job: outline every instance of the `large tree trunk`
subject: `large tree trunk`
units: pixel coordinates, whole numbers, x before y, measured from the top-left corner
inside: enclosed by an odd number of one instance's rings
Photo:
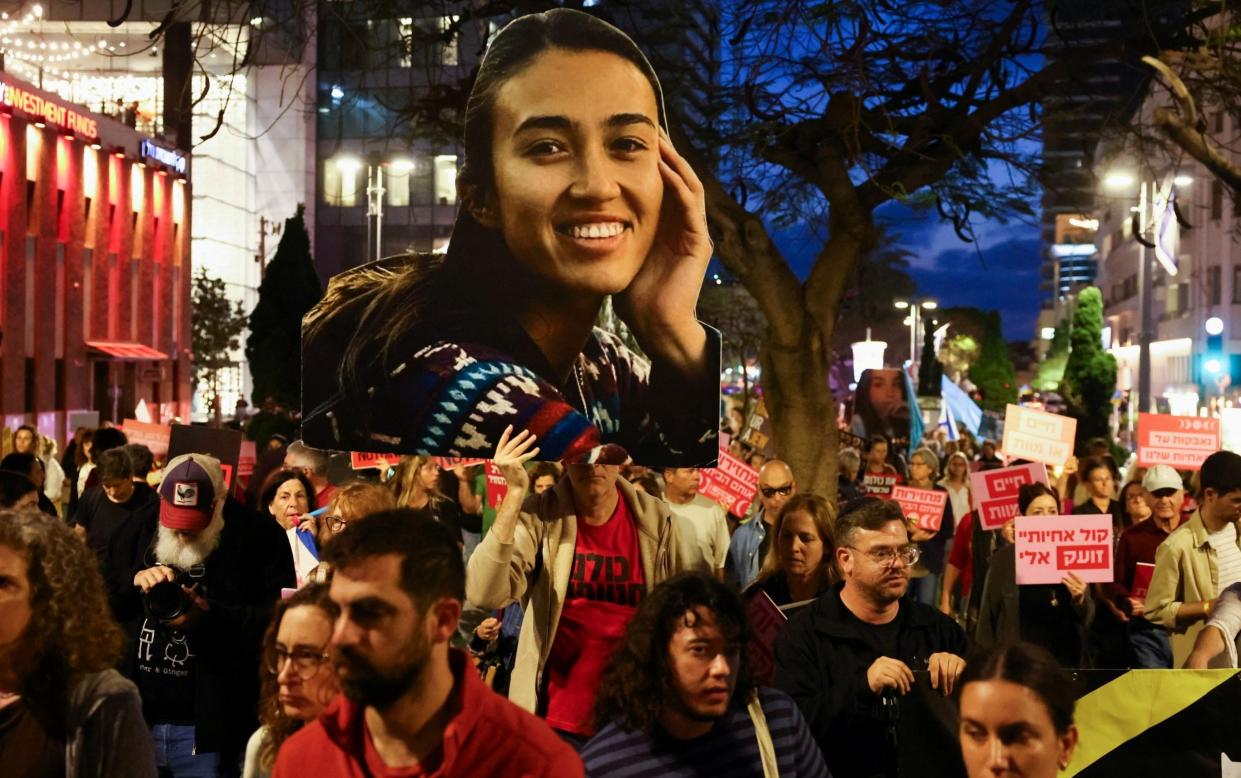
[[[729,195],[719,181],[708,175],[703,177],[708,203],[708,215],[716,241],[716,254],[753,295],[768,322],[768,340],[761,353],[764,397],[773,432],[773,450],[790,466],[801,489],[827,497],[836,495],[839,437],[836,422],[836,405],[829,386],[831,342],[845,285],[859,258],[873,247],[876,235],[870,211],[862,207],[833,206],[829,224],[831,237],[816,260],[814,269],[804,285],[800,283],[770,238],[760,218],[744,209]]]

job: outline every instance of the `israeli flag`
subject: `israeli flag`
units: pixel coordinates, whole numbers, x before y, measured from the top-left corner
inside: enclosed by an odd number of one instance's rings
[[[310,523],[302,523],[287,530],[287,534],[291,548],[295,568],[296,584],[299,589],[308,580],[319,563],[319,554]]]
[[[941,416],[937,427],[946,428],[947,441],[957,441],[961,438],[958,425],[950,404],[944,402],[941,408]]]

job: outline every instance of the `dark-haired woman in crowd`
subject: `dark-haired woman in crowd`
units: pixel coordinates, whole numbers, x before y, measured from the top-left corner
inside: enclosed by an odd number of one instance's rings
[[[1015,643],[985,655],[970,659],[960,680],[960,715],[959,738],[968,778],[992,778],[1003,775],[1027,778],[1054,778],[1069,766],[1078,740],[1078,733],[1073,721],[1075,695],[1072,679],[1045,649],[1029,643]]]
[[[298,590],[292,597],[277,604],[263,642],[259,715],[261,725],[251,738],[246,748],[243,778],[265,778],[270,775],[278,752],[285,740],[306,723],[316,720],[338,693],[339,688],[328,652],[332,629],[341,609],[328,597],[328,585],[311,583]]]
[[[782,506],[772,530],[774,542],[770,544],[757,579],[747,590],[747,595],[759,591],[765,592],[778,607],[813,599],[831,587],[839,578],[835,565],[833,536],[836,511],[832,504],[817,495],[802,493],[794,495]]]
[[[38,491],[38,508],[43,512],[53,517],[58,517],[55,507],[45,493],[45,484],[46,476],[44,464],[41,459],[30,453],[18,453],[14,452],[4,456],[0,463],[0,470],[19,473],[28,477],[35,485]]]
[[[156,772],[154,747],[136,687],[115,670],[125,640],[105,600],[105,587],[93,554],[66,524],[32,509],[0,511],[0,774],[7,776],[63,776],[70,778],[154,778]]]
[[[1017,640],[1025,640],[1045,648],[1065,667],[1084,668],[1091,666],[1090,649],[1087,631],[1094,615],[1094,605],[1087,584],[1071,572],[1059,584],[1037,585],[1017,585],[1015,544],[1010,541],[993,554],[984,583],[975,640],[980,647],[989,648]],[[1054,488],[1040,482],[1021,485],[1018,496],[1019,510],[1022,516],[1060,516],[1060,499]]]

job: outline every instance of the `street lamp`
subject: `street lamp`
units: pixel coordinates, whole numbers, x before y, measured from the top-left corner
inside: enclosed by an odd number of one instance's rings
[[[1156,247],[1157,256],[1162,253],[1148,234],[1154,220],[1154,201],[1156,193],[1160,190],[1159,182],[1142,177],[1140,181],[1134,228],[1134,233],[1139,245],[1138,274],[1140,325],[1138,336],[1139,345],[1138,386],[1138,412],[1151,412],[1151,363],[1150,348],[1153,327],[1152,320],[1152,268],[1147,251],[1147,247]],[[1137,181],[1135,174],[1126,170],[1113,170],[1106,174],[1102,183],[1106,189],[1124,194],[1130,194],[1130,189]],[[1172,180],[1172,186],[1189,186],[1192,182],[1192,176],[1176,174]],[[1171,276],[1176,274],[1175,265],[1165,261],[1163,257],[1158,257]],[[1173,196],[1169,185],[1168,199]]]
[[[894,301],[894,306],[900,310],[910,309],[910,313],[906,320],[910,327],[910,360],[911,364],[917,360],[917,344],[919,335],[920,311],[924,310],[929,311],[938,309],[938,302],[929,298],[912,298],[910,299],[898,299]]]

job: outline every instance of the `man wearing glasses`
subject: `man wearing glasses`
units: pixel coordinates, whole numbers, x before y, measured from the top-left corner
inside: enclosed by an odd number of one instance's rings
[[[735,585],[743,591],[756,579],[770,543],[770,530],[779,514],[780,510],[790,496],[796,493],[797,487],[791,469],[782,460],[772,459],[765,463],[759,471],[759,511],[749,520],[737,528],[730,541],[725,567],[725,580]]]
[[[912,568],[919,558],[918,548],[910,542],[902,511],[895,502],[866,497],[847,506],[836,522],[836,560],[844,580],[789,622],[776,640],[774,685],[789,694],[799,705],[833,775],[892,774],[897,758],[894,723],[895,697],[909,693],[916,681],[914,672],[929,671],[929,683],[944,695],[951,694],[965,665],[966,636],[957,623],[928,605],[906,598]]]

